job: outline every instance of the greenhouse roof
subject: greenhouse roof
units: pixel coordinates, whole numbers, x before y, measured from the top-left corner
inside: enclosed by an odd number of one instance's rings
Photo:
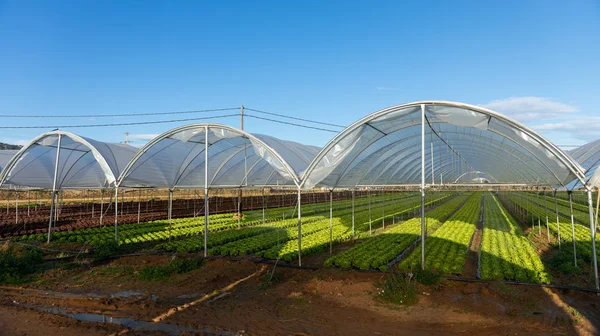
[[[573,158],[533,130],[499,113],[480,107],[461,103],[441,101],[424,101],[393,106],[368,115],[342,130],[322,149],[261,134],[251,134],[229,126],[211,123],[194,124],[178,127],[159,135],[139,150],[129,145],[104,143],[62,131],[53,131],[40,135],[20,151],[8,162],[0,175],[0,184],[52,189],[56,167],[56,189],[71,188],[81,189],[114,187],[139,188],[248,188],[282,186],[310,188],[317,186],[331,188],[351,188],[420,185],[423,162],[427,185],[465,184],[524,185],[573,189],[586,183],[585,170],[579,165],[595,170],[600,164],[599,142],[588,144],[571,152]],[[58,166],[56,161],[59,138],[61,143]],[[208,173],[205,177],[205,160],[208,156]]]
[[[20,150],[8,163],[0,176],[0,185],[7,184],[24,187],[33,187],[49,189],[53,189],[55,170],[56,172],[56,189],[84,189],[105,188],[113,185],[122,170],[137,151],[137,148],[124,144],[105,143],[82,137],[72,133],[61,131],[51,131],[38,136]]]
[[[0,172],[1,172],[3,168],[7,165],[10,160],[18,151],[19,150],[0,150]]]
[[[595,140],[572,150],[567,151],[568,154],[583,167],[586,175],[585,181],[591,186],[596,187],[600,186],[600,140]],[[569,189],[575,189],[582,188],[583,184],[578,180],[575,180],[568,185]]]
[[[431,185],[470,181],[478,177],[466,172],[477,172],[484,175],[486,179],[508,184],[520,184],[562,187],[575,179],[581,180],[585,178],[581,166],[556,146],[533,130],[501,114],[484,108],[461,103],[441,101],[425,101],[393,106],[371,114],[350,125],[331,140],[319,153],[303,175],[302,183],[305,190],[317,185],[333,188],[343,188],[421,184],[422,133],[424,135],[426,184]]]
[[[282,140],[267,135],[251,134],[232,127],[218,124],[192,124],[172,129],[158,136],[141,149],[124,171],[119,181],[119,186],[126,187],[167,188],[203,188],[205,184],[205,158],[208,153],[208,167],[207,186],[213,188],[237,188],[271,186],[297,186],[300,182],[299,176],[306,168],[318,152],[320,148]],[[208,146],[208,152],[204,151]]]

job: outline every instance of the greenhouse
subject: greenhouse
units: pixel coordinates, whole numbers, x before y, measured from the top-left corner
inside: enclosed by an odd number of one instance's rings
[[[495,111],[462,103],[439,101],[423,101],[393,106],[368,115],[340,131],[322,149],[214,123],[185,125],[164,132],[139,149],[123,144],[108,144],[60,131],[43,133],[11,158],[0,174],[0,185],[52,190],[49,211],[40,201],[39,218],[51,213],[48,230],[34,222],[28,227],[17,219],[14,225],[5,225],[10,238],[40,241],[40,236],[56,230],[53,238],[59,242],[88,242],[94,244],[113,239],[120,245],[140,246],[154,242],[158,250],[196,252],[209,256],[273,259],[304,267],[303,255],[329,254],[319,266],[380,271],[434,268],[445,274],[523,282],[549,283],[553,272],[583,272],[590,265],[594,288],[598,289],[597,256],[592,191],[597,186],[589,171],[598,165],[596,146],[587,145],[567,153],[528,127]],[[58,190],[70,191],[80,215],[63,214],[59,220],[54,199]],[[551,259],[537,254],[536,238],[559,252]],[[114,232],[102,222],[110,210],[114,217]],[[72,230],[74,223],[82,223],[84,217],[86,230]],[[13,221],[7,200],[7,210],[3,222]],[[107,188],[112,191],[105,208],[104,192]],[[18,193],[14,210],[18,216]],[[60,208],[69,208],[62,202]]]
[[[19,150],[0,150],[0,172],[1,172],[3,168],[7,165],[10,160],[18,151]]]

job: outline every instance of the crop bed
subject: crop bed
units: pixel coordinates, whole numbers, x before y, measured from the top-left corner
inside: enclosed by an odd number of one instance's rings
[[[99,198],[88,202],[72,204],[62,204],[57,200],[57,212],[58,218],[52,231],[68,231],[80,229],[110,226],[114,224],[114,203],[107,193],[104,199],[104,204],[102,207]],[[39,201],[28,204],[21,204],[16,210],[12,203],[0,210],[0,237],[39,234],[47,232],[50,208],[45,202]],[[137,194],[128,194],[125,198],[120,195],[118,225],[130,224],[167,219],[168,213],[168,204],[167,200],[142,199],[138,202]],[[172,203],[172,218],[188,218],[203,213],[203,198],[188,198],[186,199],[174,199]],[[267,209],[293,207],[297,200],[296,192],[292,193],[265,195],[264,200],[264,205]],[[237,211],[237,198],[233,197],[210,197],[209,208],[211,214],[231,213]],[[263,201],[262,196],[246,196],[242,197],[241,211],[245,211],[263,208]],[[319,193],[303,193],[302,198],[303,205],[329,202],[329,193],[317,192]],[[396,199],[415,195],[415,192],[396,192],[386,195],[388,199]],[[334,200],[342,200],[350,198],[350,193],[334,193]],[[367,191],[356,192],[357,199],[367,198]],[[371,196],[375,200],[381,196]],[[104,214],[101,221],[101,209]]]
[[[431,235],[426,238],[425,243],[425,258],[426,268],[433,269],[445,274],[461,274],[466,260],[468,247],[480,216],[482,194],[476,191],[467,201],[464,205]],[[411,255],[400,263],[399,268],[402,269],[421,267],[421,250],[411,252]]]
[[[365,270],[370,269],[387,269],[388,264],[404,251],[420,237],[421,225],[421,217],[416,217],[387,230],[378,236],[367,238],[362,242],[347,250],[342,253],[328,259],[325,263],[326,266],[335,266],[343,268],[357,268]],[[470,195],[461,195],[446,202],[434,209],[426,213],[426,227],[428,233],[434,232],[441,224],[443,220],[470,197]]]
[[[482,279],[500,279],[525,282],[539,282],[546,283],[550,281],[550,275],[546,273],[544,265],[527,238],[523,234],[522,230],[516,222],[501,205],[495,195],[489,194],[485,198],[484,226],[480,260],[480,271]]]
[[[220,232],[209,236],[208,243],[209,247],[213,247],[208,252],[212,255],[240,255],[253,254],[269,258],[281,258],[289,262],[297,257],[298,249],[297,241],[298,237],[297,222],[296,218],[286,220],[276,221],[264,226],[233,231]],[[381,209],[381,205],[375,208],[379,211],[374,212],[373,201],[371,199],[370,212],[368,201],[362,200],[361,204],[355,204],[355,236],[369,235],[369,226],[374,227],[382,226],[384,220],[389,220],[395,216],[407,215],[412,212],[421,199],[417,195],[397,200],[393,203],[388,202],[384,207],[385,218],[377,215]],[[329,244],[329,214],[302,216],[302,243],[303,255],[307,255],[321,251]],[[352,238],[351,224],[352,210],[348,203],[334,203],[332,227],[331,235],[334,243]],[[158,247],[165,250],[192,251],[203,249],[203,237],[195,237],[189,239],[163,244]],[[439,202],[448,197],[449,193],[436,195],[427,201],[430,203]]]
[[[560,216],[558,225],[557,225],[555,216],[552,216],[553,212],[549,211],[549,221],[546,228],[546,212],[544,207],[535,202],[531,202],[530,199],[525,198],[515,193],[509,193],[502,196],[503,200],[511,206],[514,205],[527,209],[533,215],[534,219],[531,234],[541,234],[544,238],[550,235],[550,242],[558,251],[558,234],[560,229],[560,234],[561,248],[553,259],[554,266],[565,273],[579,272],[581,267],[592,262],[592,245],[590,228],[585,225],[576,222],[572,225],[570,220]],[[577,252],[577,264],[580,269],[574,268],[573,243],[574,239]],[[600,251],[597,250],[597,255],[600,259]]]

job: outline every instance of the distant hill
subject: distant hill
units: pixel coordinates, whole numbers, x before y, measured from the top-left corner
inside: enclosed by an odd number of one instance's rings
[[[18,150],[22,148],[22,146],[18,145],[14,145],[2,143],[0,141],[0,150]]]

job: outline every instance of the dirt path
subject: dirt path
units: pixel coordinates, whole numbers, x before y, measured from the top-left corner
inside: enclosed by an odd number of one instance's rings
[[[24,288],[0,287],[0,335],[106,335],[124,331],[129,336],[137,333],[122,326],[99,323],[79,322],[73,319],[28,310],[22,307],[53,307],[73,313],[88,313],[150,321],[158,316],[163,316],[162,323],[200,330],[208,330],[247,335],[382,335],[407,334],[420,335],[443,334],[510,335],[521,334],[534,335],[597,334],[600,312],[596,296],[580,292],[564,292],[533,287],[485,283],[467,283],[446,281],[433,287],[417,285],[419,303],[413,306],[396,306],[382,303],[377,299],[378,285],[386,274],[332,270],[304,270],[288,268],[276,268],[271,282],[267,281],[274,268],[271,264],[263,273],[261,265],[245,261],[210,260],[200,269],[173,277],[163,282],[139,281],[135,275],[140,266],[168,263],[170,256],[139,256],[117,259],[105,265],[92,268],[58,269],[46,272],[42,278]],[[119,293],[137,291],[135,295],[124,296]],[[155,331],[144,335],[161,335],[165,334]]]

